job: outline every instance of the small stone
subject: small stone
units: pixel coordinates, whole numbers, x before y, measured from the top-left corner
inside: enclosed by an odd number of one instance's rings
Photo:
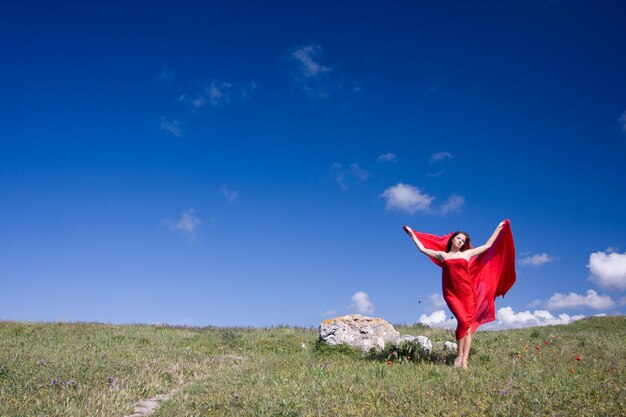
[[[409,344],[413,345],[415,351],[420,353],[422,355],[429,355],[432,350],[432,342],[427,337],[423,336],[418,336],[404,335],[397,341],[398,345],[405,344]]]
[[[446,341],[444,344],[444,350],[449,351],[457,351],[458,348],[456,343],[450,342],[451,341]]]

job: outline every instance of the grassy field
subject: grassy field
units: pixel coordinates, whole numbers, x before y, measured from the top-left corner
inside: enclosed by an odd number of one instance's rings
[[[122,326],[74,323],[41,324],[0,322],[0,416],[125,416],[131,414],[137,401],[180,388],[169,400],[163,402],[153,415],[159,417],[210,416],[448,416],[472,415],[626,416],[626,317],[586,318],[570,325],[492,332],[479,332],[475,337],[468,371],[454,369],[450,364],[452,357],[443,351],[443,342],[453,338],[451,332],[421,327],[399,327],[400,333],[429,336],[435,345],[431,356],[422,358],[391,348],[382,355],[365,356],[346,348],[330,348],[316,343],[318,330],[284,327],[262,329],[240,328],[180,328],[160,326]]]

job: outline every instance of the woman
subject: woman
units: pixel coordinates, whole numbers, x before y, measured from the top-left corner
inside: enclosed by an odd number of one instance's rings
[[[503,220],[485,244],[475,248],[471,247],[469,234],[459,231],[440,237],[424,233],[416,232],[407,226],[403,228],[421,252],[430,257],[433,262],[442,267],[442,282],[444,299],[457,320],[456,338],[458,343],[458,355],[453,366],[466,368],[472,340],[472,334],[481,324],[495,320],[495,297],[506,293],[515,281],[515,251],[509,220]]]

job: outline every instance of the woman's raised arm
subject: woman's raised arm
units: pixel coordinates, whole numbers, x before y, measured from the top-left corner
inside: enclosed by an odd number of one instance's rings
[[[411,228],[407,226],[403,226],[403,229],[412,240],[419,250],[426,255],[436,258],[443,261],[443,252],[430,249],[426,248],[419,240],[416,236]]]
[[[485,244],[481,246],[465,251],[470,256],[475,256],[480,254],[490,249],[493,244],[497,238],[505,223],[505,221],[501,221],[498,225],[494,231],[491,236]]]

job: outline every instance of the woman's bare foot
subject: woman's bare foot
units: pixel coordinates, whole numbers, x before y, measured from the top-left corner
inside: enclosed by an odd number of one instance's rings
[[[462,366],[463,369],[468,369],[468,365],[467,363],[463,363]]]
[[[462,367],[462,357],[458,356],[455,360],[454,362],[454,366],[455,368],[459,368]]]

